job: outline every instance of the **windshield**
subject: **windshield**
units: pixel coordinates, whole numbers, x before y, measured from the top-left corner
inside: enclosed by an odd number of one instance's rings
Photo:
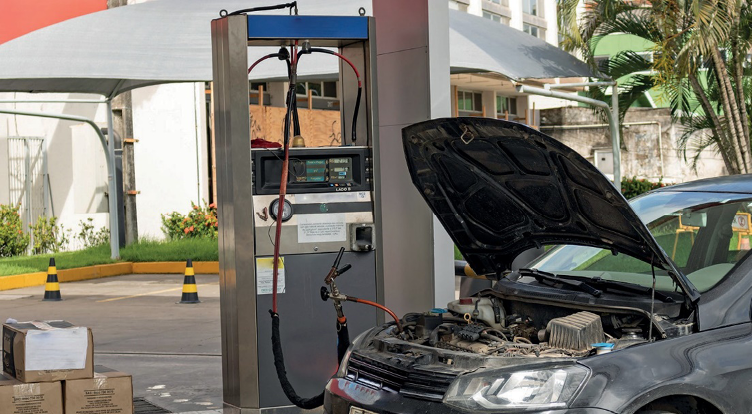
[[[633,198],[629,203],[667,254],[700,292],[706,291],[718,283],[751,249],[751,198],[742,194],[662,191]],[[546,254],[532,262],[529,267],[554,273],[588,277],[600,277],[604,279],[635,283],[647,286],[652,284],[651,267],[648,263],[623,254],[613,255],[611,251],[592,247],[567,245],[551,247]],[[657,290],[676,291],[675,283],[667,274],[656,269],[657,281]]]

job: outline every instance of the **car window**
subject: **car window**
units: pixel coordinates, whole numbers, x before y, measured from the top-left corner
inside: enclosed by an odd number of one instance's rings
[[[738,194],[658,192],[631,200],[631,205],[647,226],[658,243],[676,265],[701,292],[707,290],[716,284],[751,248],[751,198],[741,199]],[[650,286],[652,282],[650,265],[640,260],[624,254],[613,255],[609,250],[579,246],[557,246],[528,266],[551,272],[625,281]],[[666,273],[657,271],[657,290],[675,290],[674,282]]]

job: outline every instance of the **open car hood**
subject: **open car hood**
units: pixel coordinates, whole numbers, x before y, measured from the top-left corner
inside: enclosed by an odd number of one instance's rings
[[[556,140],[527,126],[512,122],[482,118],[446,118],[422,122],[402,129],[405,154],[412,181],[476,273],[497,279],[510,268],[514,259],[525,250],[550,244],[571,244],[598,247],[629,255],[668,271],[692,301],[701,296],[689,281],[677,269],[624,198],[598,169],[574,151]]]

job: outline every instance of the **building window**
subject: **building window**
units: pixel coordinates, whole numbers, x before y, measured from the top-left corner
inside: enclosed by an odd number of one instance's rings
[[[482,95],[481,93],[466,91],[458,91],[458,100],[457,105],[459,111],[476,112],[482,112]]]
[[[504,115],[506,111],[509,115],[515,115],[517,112],[516,107],[517,109],[517,98],[514,98],[502,96],[496,96],[496,103],[497,111],[498,115]]]
[[[296,94],[299,95],[308,96],[310,90],[313,97],[320,97],[337,98],[337,83],[333,81],[331,82],[326,81],[324,82],[312,81],[314,82],[299,82],[296,86]]]
[[[268,91],[267,83],[265,82],[250,82],[250,86],[249,87],[251,91],[258,91],[258,90],[260,86],[264,88],[263,89],[264,91]]]
[[[528,24],[524,24],[523,27],[523,31],[533,36],[538,38],[542,36],[543,34],[543,30],[536,26],[533,26]]]
[[[537,0],[523,0],[523,12],[530,15],[534,16],[538,16],[538,7]]]
[[[495,13],[491,13],[484,11],[483,13],[483,17],[499,23],[503,22],[502,21],[502,16],[500,15]]]

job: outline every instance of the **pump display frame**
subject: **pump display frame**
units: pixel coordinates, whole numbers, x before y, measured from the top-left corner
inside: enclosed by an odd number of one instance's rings
[[[348,223],[345,242],[306,243],[303,249],[290,249],[284,253],[286,293],[280,295],[280,315],[288,314],[281,327],[287,360],[303,361],[301,355],[309,356],[308,364],[296,369],[312,370],[318,363],[317,352],[326,353],[329,360],[335,357],[334,345],[318,351],[315,343],[304,346],[311,338],[299,333],[289,337],[296,315],[322,319],[321,332],[324,342],[335,340],[334,317],[325,318],[317,306],[326,306],[328,314],[334,316],[331,303],[321,302],[319,288],[337,245],[342,243],[349,251],[342,260],[353,264],[353,269],[339,280],[339,284],[363,298],[383,302],[383,285],[378,257],[379,241],[358,244],[357,230],[372,228],[368,233],[379,234],[379,202],[370,157],[378,149],[375,26],[373,17],[357,16],[313,16],[228,15],[212,22],[215,126],[216,142],[220,260],[221,323],[223,358],[223,398],[226,409],[237,409],[240,413],[271,411],[276,413],[303,412],[298,408],[283,402],[268,387],[277,381],[267,359],[269,340],[267,305],[269,296],[258,295],[257,240],[266,236],[266,230],[257,227],[257,207],[270,205],[255,205],[254,197],[260,197],[250,176],[254,166],[249,136],[248,95],[248,46],[289,46],[293,40],[307,40],[315,47],[334,47],[356,64],[363,78],[364,92],[358,112],[357,142],[350,142],[350,119],[356,107],[354,89],[356,78],[347,66],[339,62],[339,77],[343,144],[343,152],[362,147],[364,165],[358,166],[361,175],[358,190],[337,191],[368,195],[356,208],[363,209],[369,201],[374,223]],[[348,319],[353,333],[383,322],[384,317],[371,309],[360,309]],[[291,375],[291,381],[302,395],[323,387],[327,381]],[[293,218],[287,224],[295,224],[302,216],[293,205]],[[283,233],[282,246],[289,244],[294,233]],[[294,287],[298,289],[295,299],[287,300],[284,295],[292,295]],[[322,203],[335,208],[350,208],[328,203]],[[291,183],[291,193],[295,192],[295,183]]]

